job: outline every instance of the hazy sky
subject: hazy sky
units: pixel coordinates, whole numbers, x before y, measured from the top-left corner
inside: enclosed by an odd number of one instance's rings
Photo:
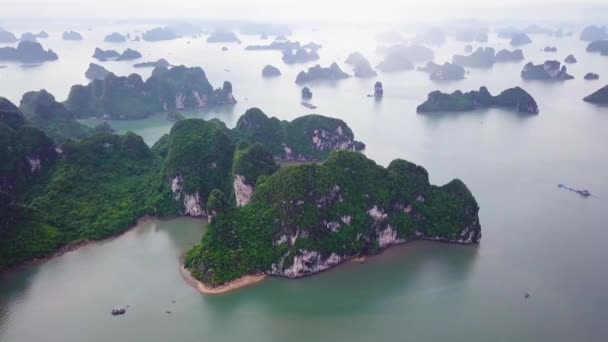
[[[508,13],[519,15],[524,19],[532,19],[541,15],[544,19],[565,20],[579,13],[581,8],[604,5],[606,0],[477,0],[419,0],[415,1],[401,0],[249,0],[67,0],[0,0],[2,11],[0,17],[79,17],[113,19],[138,18],[175,18],[279,20],[283,21],[300,20],[365,20],[374,21],[404,19],[423,20],[434,18],[444,19],[448,17],[498,17],[502,14]]]

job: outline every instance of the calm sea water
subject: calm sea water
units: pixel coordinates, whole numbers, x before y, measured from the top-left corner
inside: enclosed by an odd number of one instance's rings
[[[386,166],[393,158],[403,158],[425,166],[436,185],[461,177],[479,201],[483,236],[479,246],[414,243],[392,249],[365,264],[348,264],[317,276],[299,280],[274,279],[221,296],[203,296],[182,282],[178,268],[178,256],[201,237],[204,224],[198,220],[146,221],[119,238],[86,247],[44,263],[27,266],[0,279],[0,341],[232,341],[240,339],[251,341],[368,341],[374,339],[430,341],[605,341],[608,273],[605,250],[608,214],[608,109],[587,104],[580,99],[606,84],[608,58],[584,53],[586,44],[572,38],[557,39],[533,34],[534,44],[523,47],[526,61],[562,60],[572,52],[580,62],[567,68],[577,79],[562,83],[524,82],[518,75],[524,63],[498,64],[487,70],[472,69],[466,80],[444,83],[431,82],[426,74],[415,71],[380,75],[386,95],[380,103],[366,97],[377,79],[353,79],[311,85],[318,113],[344,119],[367,146],[367,156]],[[44,88],[64,101],[72,84],[87,82],[83,75],[95,47],[122,49],[129,47],[139,50],[147,61],[165,57],[172,63],[203,67],[214,87],[229,79],[239,104],[185,115],[191,117],[220,118],[231,128],[246,109],[255,106],[284,120],[312,112],[299,104],[300,88],[293,83],[298,72],[309,65],[284,66],[278,52],[252,52],[243,50],[249,43],[264,43],[255,37],[242,36],[243,44],[206,44],[203,39],[184,38],[168,42],[111,44],[101,42],[104,33],[133,31],[133,27],[101,27],[83,31],[85,42],[61,42],[59,31],[47,30],[53,37],[41,41],[60,55],[60,60],[27,70],[9,62],[0,72],[0,95],[17,102],[25,91]],[[431,90],[475,90],[485,84],[494,94],[508,87],[522,86],[538,100],[541,115],[530,117],[495,109],[458,114],[417,115],[415,109]],[[376,53],[375,30],[359,27],[344,27],[339,30],[306,28],[295,32],[293,39],[323,43],[320,64],[341,63],[351,51],[362,51],[375,66],[382,58]],[[151,145],[172,126],[160,116],[140,121],[110,123],[118,132],[135,131]],[[451,41],[436,51],[436,61],[441,63],[462,52],[465,44]],[[557,188],[558,182],[590,190],[595,196],[585,199]],[[103,65],[120,76],[133,72],[132,62],[108,62]],[[261,79],[261,70],[267,63],[279,67],[284,75],[276,79]],[[111,307],[131,305],[126,315],[117,319],[108,315]],[[583,81],[582,76],[589,71],[599,72],[603,80],[596,82]],[[493,36],[489,45],[497,48],[508,47],[508,43]],[[557,46],[558,53],[540,52],[545,45]],[[139,69],[144,78],[152,71]]]

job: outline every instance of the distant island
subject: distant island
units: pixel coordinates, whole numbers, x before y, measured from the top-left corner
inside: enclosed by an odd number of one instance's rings
[[[49,61],[53,61],[58,59],[58,55],[50,49],[46,51],[43,48],[40,43],[28,41],[20,41],[16,48],[10,47],[6,47],[0,48],[0,60],[13,61],[17,61],[27,63],[39,63]]]
[[[532,43],[532,41],[527,34],[523,33],[518,33],[516,34],[511,38],[510,45],[515,46],[519,46],[526,45]]]
[[[564,62],[570,64],[577,63],[577,59],[574,57],[575,56],[571,54],[569,55],[565,58]]]
[[[598,53],[602,54],[600,55],[608,56],[608,40],[600,40],[596,41],[590,42],[586,49],[587,52]]]
[[[560,67],[561,63],[558,61],[552,60],[554,61],[546,61],[542,64],[538,65],[534,65],[531,61],[527,64],[526,64],[521,72],[521,78],[528,80],[556,80],[561,81],[573,79],[575,78],[567,73],[567,67],[564,65]]]
[[[63,40],[67,40],[78,41],[83,39],[82,35],[79,33],[75,31],[64,31],[62,35]]]
[[[38,37],[39,38],[47,38],[50,36],[44,31],[40,31],[39,33],[35,33],[27,32],[22,33],[19,40],[24,41],[37,42]]]
[[[209,43],[239,43],[240,45],[241,41],[238,38],[233,32],[227,31],[215,31],[208,36],[207,41]]]
[[[429,93],[428,98],[425,102],[417,107],[417,113],[444,112],[456,112],[471,111],[482,108],[498,107],[513,110],[522,113],[535,114],[539,113],[538,105],[532,96],[520,87],[516,87],[505,90],[496,96],[492,96],[486,87],[482,87],[477,91],[472,91],[465,93],[460,91],[456,91],[450,94],[437,91]]]
[[[377,72],[373,69],[369,61],[359,52],[354,52],[349,55],[345,61],[345,63],[351,65],[353,68],[354,76],[360,78],[368,78],[377,76]]]
[[[580,35],[580,40],[590,42],[601,40],[608,39],[608,32],[605,26],[601,26],[590,25],[592,26],[588,26],[583,29]]]
[[[141,38],[145,41],[149,41],[152,42],[168,40],[179,38],[179,36],[171,28],[167,27],[157,27],[143,33]]]
[[[295,53],[292,50],[288,49],[282,51],[282,59],[286,64],[305,63],[318,60],[319,56],[315,49],[312,49],[309,51],[304,48],[298,48]]]
[[[459,80],[465,78],[465,69],[459,65],[446,62],[442,65],[437,64],[433,62],[429,62],[423,67],[419,67],[418,70],[429,73],[429,79],[437,81]]]
[[[0,43],[13,43],[18,41],[18,40],[14,33],[13,33],[2,28],[0,28]]]
[[[343,79],[351,77],[350,75],[342,71],[340,67],[336,63],[332,63],[329,68],[324,68],[317,64],[316,66],[309,68],[307,72],[301,71],[297,76],[295,83],[297,84],[301,84],[314,81],[327,80],[336,80]]]
[[[608,105],[608,85],[607,85],[588,96],[586,96],[583,100],[590,103],[605,105]]]
[[[140,68],[153,67],[151,68],[162,67],[167,68],[171,67],[171,64],[165,59],[160,59],[156,61],[146,62],[137,63],[132,66],[135,68]]]
[[[115,32],[105,36],[104,41],[106,42],[110,42],[117,43],[126,42],[127,38],[123,35],[119,33]]]
[[[99,48],[96,48],[94,53],[92,57],[102,62],[110,60],[119,61],[127,61],[137,59],[142,57],[141,53],[135,50],[128,48],[121,54],[114,50],[103,50]]]
[[[265,77],[276,77],[281,76],[281,73],[279,69],[271,65],[267,65],[263,68],[262,72],[262,76]]]
[[[295,41],[296,42],[286,41],[275,41],[267,45],[250,45],[245,48],[245,50],[274,50],[281,51],[298,49],[301,47],[299,42]]]
[[[585,73],[584,79],[587,80],[597,80],[599,79],[599,75],[597,73],[593,73],[591,72],[586,74]]]
[[[132,74],[127,77],[109,74],[102,80],[96,79],[87,85],[73,85],[65,103],[66,107],[82,118],[93,116],[110,119],[135,119],[147,117],[152,114],[174,110],[192,109],[225,104],[237,103],[232,94],[232,86],[230,82],[224,82],[223,87],[214,90],[202,69],[198,67],[175,66],[171,68],[158,67],[154,69],[151,76],[144,82],[139,74]],[[98,93],[97,89],[106,89]]]
[[[522,61],[524,58],[522,50],[518,49],[511,51],[503,49],[496,53],[494,49],[490,47],[483,48],[479,47],[476,51],[469,55],[453,55],[452,63],[465,67],[480,68],[487,68],[491,67],[496,63]]]

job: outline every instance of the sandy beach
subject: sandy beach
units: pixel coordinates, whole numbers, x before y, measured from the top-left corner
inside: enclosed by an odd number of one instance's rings
[[[220,294],[224,293],[240,288],[252,285],[262,281],[268,276],[263,274],[259,275],[246,275],[223,285],[216,287],[210,287],[206,285],[194,278],[186,268],[181,264],[180,269],[182,276],[187,283],[197,289],[204,294]]]

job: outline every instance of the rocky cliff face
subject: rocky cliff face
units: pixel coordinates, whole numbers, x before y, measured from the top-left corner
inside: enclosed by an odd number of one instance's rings
[[[281,169],[258,185],[249,204],[218,216],[213,223],[213,229],[208,230],[201,244],[187,254],[186,265],[196,277],[211,286],[216,286],[248,273],[264,273],[294,278],[313,274],[330,268],[346,260],[376,253],[392,245],[416,239],[427,239],[466,244],[479,242],[481,235],[477,203],[464,184],[457,179],[439,188],[428,183],[428,175],[424,168],[402,160],[395,160],[385,169],[360,154],[346,151],[335,151],[323,165],[307,164]]]

